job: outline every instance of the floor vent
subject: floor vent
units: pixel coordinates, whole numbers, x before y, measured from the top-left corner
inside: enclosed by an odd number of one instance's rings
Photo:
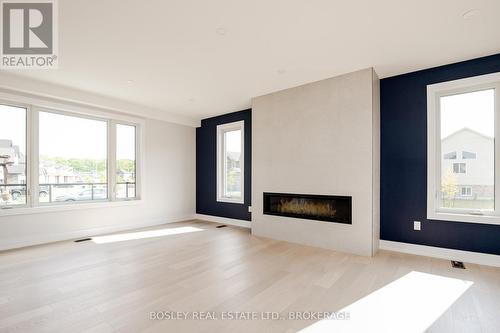
[[[92,239],[90,238],[82,238],[84,239],[80,239],[73,241],[76,242],[80,242],[89,241]]]
[[[460,261],[451,261],[452,267],[454,268],[465,269],[464,263]]]
[[[223,228],[228,226],[226,225],[220,225],[216,226],[216,228]]]

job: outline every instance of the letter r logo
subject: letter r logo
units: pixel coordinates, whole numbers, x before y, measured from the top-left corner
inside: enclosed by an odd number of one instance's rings
[[[51,54],[53,51],[53,3],[49,2],[36,2],[32,3],[16,2],[7,2],[2,2],[2,21],[3,54]]]

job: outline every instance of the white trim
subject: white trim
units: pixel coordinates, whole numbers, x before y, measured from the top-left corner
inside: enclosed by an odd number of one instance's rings
[[[142,173],[145,156],[141,153],[145,150],[141,147],[145,143],[142,133],[144,133],[144,128],[145,124],[141,124],[130,122],[112,120],[112,125],[111,127],[113,143],[112,149],[110,156],[112,157],[109,165],[111,170],[115,170],[112,174],[110,178],[112,186],[112,194],[111,201],[127,201],[144,199],[143,196],[144,191],[142,188]],[[131,198],[116,198],[116,163],[117,157],[116,153],[117,149],[117,125],[133,126],[135,130],[135,196]]]
[[[474,223],[500,225],[500,217],[496,216],[486,215],[479,215],[481,214],[476,215],[469,213],[465,213],[443,212],[444,211],[436,212],[431,212],[427,211],[427,218],[432,224],[432,220],[443,221],[449,221],[469,223]]]
[[[191,216],[184,216],[182,217],[172,217],[160,218],[142,222],[112,226],[84,229],[73,231],[47,235],[26,237],[19,240],[13,240],[0,244],[0,251],[2,251],[31,246],[75,239],[86,237],[96,236],[104,234],[125,231],[171,223],[193,220]]]
[[[427,86],[427,220],[441,220],[472,223],[495,224],[500,225],[500,207],[500,175],[495,171],[495,212],[452,209],[446,209],[440,208],[439,201],[439,190],[441,175],[441,153],[438,141],[440,137],[440,120],[439,101],[440,97],[445,96],[473,91],[491,89],[495,89],[495,137],[500,138],[500,73],[495,73],[491,74],[478,76],[457,80],[434,84]],[[495,144],[495,170],[500,164],[500,144]]]
[[[66,202],[38,205],[40,206],[30,207],[23,206],[18,208],[14,206],[16,208],[4,208],[0,209],[0,217],[16,215],[28,215],[42,213],[48,213],[64,211],[71,211],[83,209],[89,209],[110,208],[123,206],[138,205],[142,204],[145,200],[119,200],[115,201],[101,200],[99,201],[88,201],[65,203]]]
[[[30,176],[30,183],[27,183],[28,188],[27,189],[28,196],[27,197],[28,201],[27,208],[37,206],[39,205],[39,135],[39,114],[34,108],[30,106],[29,110],[30,114],[30,122],[28,128],[27,136],[29,141],[29,147],[27,147],[27,155],[26,160],[27,166],[27,170],[29,170]]]
[[[106,161],[108,188],[107,187],[108,200],[112,201],[116,201],[116,186],[117,188],[116,179],[116,170],[117,172],[116,163],[117,138],[116,133],[117,133],[116,128],[117,124],[115,120],[108,120],[107,127],[107,161]]]
[[[251,221],[242,220],[215,216],[208,215],[202,214],[194,214],[193,219],[203,220],[205,221],[223,224],[241,227],[246,228],[251,228]]]
[[[500,267],[500,255],[496,255],[474,252],[451,249],[428,246],[406,243],[383,240],[380,240],[380,249],[385,250],[410,254],[450,260],[462,261],[462,262],[489,266]]]
[[[217,168],[216,166],[217,174],[216,178],[217,186],[217,194],[216,201],[229,203],[244,204],[244,199],[245,195],[244,190],[245,175],[244,164],[245,157],[244,146],[245,142],[244,137],[244,120],[223,124],[217,126],[216,131],[217,151],[216,160]],[[241,156],[240,160],[241,178],[241,198],[231,198],[223,196],[226,178],[224,174],[225,154],[225,150],[224,133],[231,131],[235,131],[240,129],[241,133]]]

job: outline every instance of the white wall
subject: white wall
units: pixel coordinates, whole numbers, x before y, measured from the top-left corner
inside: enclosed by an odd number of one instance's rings
[[[55,100],[59,102],[72,103],[82,106],[98,108],[110,111],[129,114],[145,118],[157,119],[169,122],[181,124],[189,126],[200,126],[200,121],[191,117],[177,114],[173,114],[165,110],[161,110],[142,105],[139,105],[107,96],[100,95],[64,86],[34,79],[12,73],[13,72],[2,71],[0,77],[0,90],[5,92],[9,91],[18,94],[23,94],[30,97],[35,96],[49,100]]]
[[[143,148],[145,152],[145,168],[143,172],[143,186],[144,200],[135,205],[103,208],[79,209],[78,210],[24,215],[0,216],[0,250],[16,247],[80,237],[113,231],[162,223],[191,218],[195,212],[195,128],[156,120],[147,120],[145,127],[145,140]]]
[[[285,90],[253,99],[252,116],[252,233],[256,235],[364,255],[372,255],[377,231],[378,211],[374,207],[378,202],[378,155],[378,107],[374,107],[374,98],[379,82],[371,68],[361,71]],[[353,197],[353,225],[263,215],[263,192],[275,192],[334,195],[348,195]]]

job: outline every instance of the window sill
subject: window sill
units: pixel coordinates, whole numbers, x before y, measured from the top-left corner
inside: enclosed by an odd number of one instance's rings
[[[444,212],[427,212],[427,219],[430,220],[448,221],[469,223],[490,224],[496,225],[500,225],[500,216],[488,215],[480,215],[460,213]]]
[[[244,200],[242,199],[238,199],[222,198],[217,198],[217,202],[231,203],[238,204],[244,204]]]
[[[6,216],[21,215],[26,215],[67,211],[86,209],[92,209],[109,208],[127,206],[139,205],[143,203],[143,199],[135,199],[133,200],[107,201],[64,204],[48,205],[43,205],[35,207],[16,207],[5,209],[0,208],[0,217]]]

